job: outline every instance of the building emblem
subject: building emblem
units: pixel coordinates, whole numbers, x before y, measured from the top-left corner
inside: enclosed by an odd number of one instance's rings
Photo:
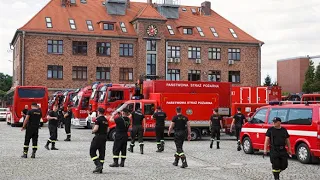
[[[187,115],[192,115],[193,113],[192,109],[187,109],[186,112]]]
[[[156,26],[152,25],[149,25],[147,29],[147,34],[150,36],[156,36],[158,32],[158,28],[157,30]]]

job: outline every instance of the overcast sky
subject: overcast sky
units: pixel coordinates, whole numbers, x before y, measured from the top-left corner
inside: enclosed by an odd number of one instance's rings
[[[276,78],[276,63],[278,59],[300,56],[312,55],[320,55],[320,0],[248,0],[211,0],[212,9],[245,31],[254,37],[265,42],[262,48],[262,80],[268,73],[274,81]],[[0,71],[12,75],[12,62],[8,61],[12,59],[12,54],[9,50],[9,45],[16,30],[21,27],[37,13],[49,0],[0,0]],[[199,6],[205,0],[181,0],[181,4],[186,5],[194,5]],[[148,0],[137,0],[145,2]],[[316,63],[320,62],[316,59]]]

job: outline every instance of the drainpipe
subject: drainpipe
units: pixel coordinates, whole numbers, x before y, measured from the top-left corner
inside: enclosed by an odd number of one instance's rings
[[[263,44],[261,43],[259,43],[258,54],[258,83],[257,81],[259,87],[261,84],[261,48]]]
[[[21,54],[22,52],[22,58],[21,56],[22,60],[21,67],[22,68],[21,72],[21,76],[22,80],[21,81],[21,85],[24,86],[24,72],[25,72],[24,70],[25,66],[24,68],[25,49],[25,31],[23,31],[22,34],[23,34],[22,39],[22,50]]]
[[[165,63],[166,61],[165,66],[165,80],[167,80],[168,65],[168,59],[167,61],[168,54],[168,50],[167,52],[168,46],[168,42],[166,39],[165,42],[166,40],[165,45]]]

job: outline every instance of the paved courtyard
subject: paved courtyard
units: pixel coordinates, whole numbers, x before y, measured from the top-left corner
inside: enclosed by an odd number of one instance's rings
[[[184,150],[185,150],[189,167],[186,170],[172,165],[175,146],[173,140],[167,140],[165,152],[161,153],[155,153],[156,147],[154,140],[146,140],[145,145],[145,154],[141,155],[138,151],[138,145],[136,144],[134,153],[128,153],[126,163],[124,168],[111,168],[107,165],[112,163],[112,141],[107,142],[106,157],[106,161],[103,174],[92,174],[94,165],[89,156],[89,148],[92,137],[91,131],[87,129],[72,129],[72,142],[64,142],[65,134],[63,129],[59,129],[58,136],[59,140],[56,145],[59,151],[49,151],[44,148],[49,133],[46,125],[39,131],[39,148],[36,159],[25,159],[20,158],[22,151],[25,132],[21,132],[19,128],[14,128],[7,126],[5,122],[0,122],[0,179],[7,180],[23,180],[67,179],[80,180],[111,179],[115,180],[132,179],[142,180],[161,179],[172,180],[176,179],[191,180],[206,180],[210,179],[223,180],[267,180],[272,179],[271,168],[269,157],[263,159],[261,154],[251,155],[247,155],[242,151],[236,151],[236,143],[233,137],[222,135],[221,150],[209,149],[209,142],[206,138],[200,141],[185,142]],[[289,161],[289,168],[281,174],[281,179],[285,180],[311,180],[320,179],[320,165],[303,165],[294,159]]]

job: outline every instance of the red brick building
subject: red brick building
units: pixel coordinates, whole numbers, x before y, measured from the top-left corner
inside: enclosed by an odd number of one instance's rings
[[[148,79],[188,80],[193,81],[215,81],[232,82],[236,85],[249,86],[260,85],[261,59],[261,50],[262,42],[254,38],[215,12],[211,8],[211,3],[207,1],[197,7],[181,6],[173,0],[159,0],[155,3],[150,0],[145,3],[122,0],[52,0],[26,24],[17,30],[11,44],[14,48],[14,56],[13,71],[14,85],[43,85],[52,90],[57,90],[69,88],[77,88],[96,81],[118,83],[132,83],[141,77]]]
[[[294,57],[296,58],[291,58],[278,60],[277,65],[277,81],[278,85],[282,87],[282,92],[294,93],[298,93],[302,92],[302,88],[305,78],[305,74],[308,68],[310,58],[308,57]]]

